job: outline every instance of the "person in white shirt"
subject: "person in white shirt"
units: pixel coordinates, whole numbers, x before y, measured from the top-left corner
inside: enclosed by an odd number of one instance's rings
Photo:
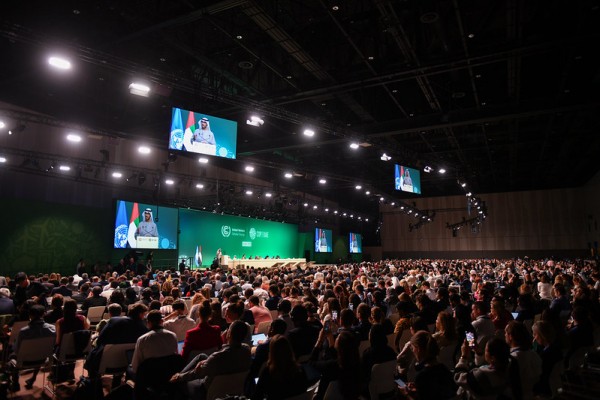
[[[519,371],[519,375],[521,379],[521,390],[522,394],[521,399],[525,400],[534,399],[534,394],[533,389],[535,384],[539,381],[542,371],[542,361],[539,355],[531,349],[532,340],[527,329],[521,322],[516,321],[512,321],[505,327],[505,340],[510,347],[511,356],[518,361]]]
[[[147,324],[150,331],[139,337],[136,343],[131,365],[131,369],[135,374],[143,361],[152,358],[157,358],[177,354],[178,348],[176,335],[172,332],[164,329],[162,315],[159,310],[151,310],[147,316]]]
[[[195,321],[191,318],[187,316],[187,311],[185,303],[182,300],[178,299],[172,305],[173,312],[165,317],[165,321],[163,325],[165,329],[175,333],[178,341],[184,340],[187,331],[196,327]]]
[[[552,284],[548,281],[548,277],[545,273],[541,273],[540,276],[540,282],[538,282],[537,286],[538,294],[539,292],[540,299],[545,300],[552,301],[553,297],[552,296]]]
[[[473,302],[471,315],[472,319],[472,325],[475,331],[476,340],[475,353],[475,365],[481,365],[485,362],[484,355],[484,350],[487,342],[493,338],[495,334],[495,327],[493,322],[487,314],[487,308],[486,304],[480,301],[478,301],[474,303]]]

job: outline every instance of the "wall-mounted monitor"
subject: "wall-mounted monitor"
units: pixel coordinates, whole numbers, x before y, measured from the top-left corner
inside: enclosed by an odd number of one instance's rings
[[[114,227],[114,239],[113,237],[114,248],[155,249],[177,249],[178,209],[135,202],[130,202],[121,200],[117,200],[116,205],[116,215]]]
[[[357,233],[354,233],[350,232],[349,235],[349,252],[357,254],[362,253],[362,235]]]
[[[186,110],[179,108],[172,108],[171,130],[169,144],[169,149],[234,159],[236,158],[237,140],[237,122],[201,113]]]
[[[315,228],[315,253],[325,253],[332,252],[332,231],[327,229]]]
[[[396,164],[395,167],[395,189],[401,191],[418,194],[421,194],[420,172],[419,170]]]

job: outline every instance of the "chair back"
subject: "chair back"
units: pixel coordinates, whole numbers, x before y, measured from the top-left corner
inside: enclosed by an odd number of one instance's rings
[[[387,335],[387,340],[389,348],[390,347],[396,352],[398,352],[395,347],[395,343],[397,335],[396,333],[392,333],[392,334]]]
[[[277,319],[278,317],[278,311],[276,310],[270,310],[270,312],[272,319]]]
[[[379,400],[379,396],[382,394],[394,392],[396,389],[395,375],[397,363],[395,359],[384,363],[373,365],[371,373],[371,379],[369,383],[369,391],[371,400]]]
[[[364,341],[360,341],[359,346],[359,350],[358,348],[360,358],[362,359],[364,351],[369,348],[371,347],[370,341],[366,340],[362,340]]]
[[[16,321],[15,323],[14,321],[11,331],[11,333],[8,344],[14,346],[22,328],[28,325],[29,321]]]
[[[167,395],[172,395],[176,397],[180,395],[179,385],[169,383],[170,378],[176,373],[181,371],[186,364],[181,355],[177,354],[173,354],[168,356],[146,359],[139,366],[136,372],[136,382],[134,390],[136,399],[148,399],[156,397],[155,394],[162,395],[166,398]]]
[[[62,363],[66,363],[75,361],[79,359],[83,359],[91,350],[91,331],[87,330],[78,331],[67,333],[63,335],[60,344],[60,348],[57,356],[57,360]]]
[[[562,359],[554,365],[550,373],[549,380],[549,384],[552,394],[552,399],[559,394],[559,389],[561,389],[563,385],[562,384],[562,375],[564,372],[564,364]]]
[[[392,322],[393,326],[397,326],[396,325],[400,318],[399,313],[395,312],[397,313],[391,313],[389,317],[390,321]]]
[[[57,339],[53,336],[31,339],[27,339],[23,340],[17,354],[16,365],[17,369],[22,369],[35,368],[43,366],[48,358],[52,356],[54,352],[54,346]]]
[[[111,374],[123,372],[126,370],[129,363],[127,355],[127,350],[134,350],[135,346],[135,343],[129,343],[125,344],[108,344],[104,346],[101,358],[99,371],[100,375],[107,374]]]
[[[101,321],[107,307],[103,306],[96,306],[88,308],[87,317],[92,325],[94,325]]]
[[[339,383],[339,381],[335,380],[337,381],[331,381],[328,386],[324,395],[323,400],[344,400],[344,396],[342,394],[340,390]]]
[[[456,364],[456,355],[459,348],[458,342],[453,342],[448,345],[441,347],[439,353],[438,360],[444,365],[451,371],[453,370]]]
[[[402,330],[402,335],[398,338],[397,343],[398,341],[398,348],[394,348],[395,351],[400,352],[408,342],[411,339],[412,335],[409,328]]]
[[[227,395],[244,395],[244,384],[249,371],[244,371],[238,373],[222,375],[214,377],[210,383],[207,390],[207,400],[215,400],[221,397],[225,397]]]

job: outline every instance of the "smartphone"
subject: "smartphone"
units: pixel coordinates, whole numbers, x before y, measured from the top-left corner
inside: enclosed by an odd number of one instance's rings
[[[403,388],[407,386],[406,385],[405,382],[401,379],[397,378],[399,379],[396,379],[395,381],[399,388]]]
[[[353,303],[349,303],[349,308],[352,312],[354,309],[354,304]]]
[[[467,341],[470,348],[475,348],[475,338],[474,333],[470,332],[465,332],[466,338]]]
[[[335,321],[337,321],[338,317],[338,315],[337,311],[332,311],[332,319]]]
[[[325,321],[324,326],[324,331],[327,333],[329,333],[331,329],[331,321]]]

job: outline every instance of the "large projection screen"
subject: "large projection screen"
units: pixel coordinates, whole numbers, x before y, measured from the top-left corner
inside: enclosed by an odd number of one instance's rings
[[[245,254],[246,258],[258,256],[262,258],[268,257],[296,258],[298,250],[298,232],[297,225],[226,215],[184,209],[180,209],[179,258],[192,258],[192,268],[211,266],[218,249],[231,259],[235,258],[241,259]]]

